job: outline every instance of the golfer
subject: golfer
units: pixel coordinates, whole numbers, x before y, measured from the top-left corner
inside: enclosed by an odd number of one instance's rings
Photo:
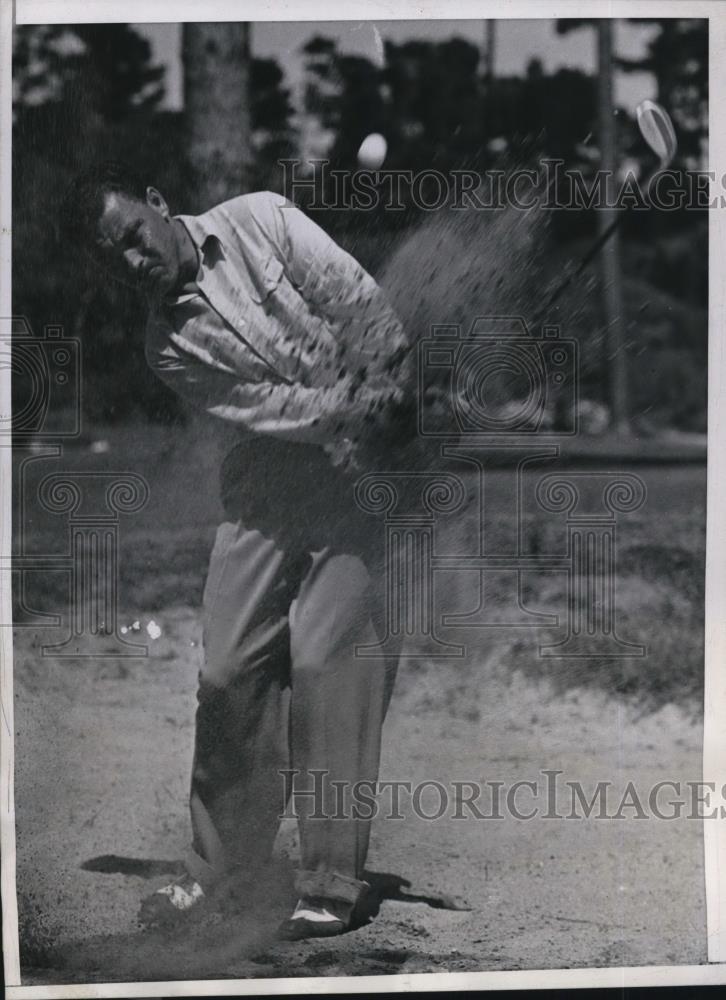
[[[371,524],[363,522],[353,500],[353,483],[393,433],[401,404],[400,367],[407,354],[402,328],[375,281],[320,228],[283,197],[266,191],[237,197],[198,216],[172,215],[161,193],[118,164],[102,164],[76,179],[64,204],[65,225],[110,275],[143,289],[150,305],[145,355],[154,372],[182,397],[238,429],[235,444],[221,466],[221,493],[226,518],[217,531],[203,597],[204,662],[200,673],[190,805],[193,842],[185,875],[144,901],[140,915],[146,924],[181,918],[206,902],[223,880],[261,881],[272,852],[292,773],[302,856],[296,879],[297,906],[279,930],[288,939],[339,934],[350,928],[367,887],[363,875],[371,826],[364,810],[355,810],[354,788],[377,780],[382,727],[396,666],[395,661],[356,656],[356,647],[375,644],[380,636],[379,579],[370,550]],[[189,468],[189,489],[194,489],[196,470]]]

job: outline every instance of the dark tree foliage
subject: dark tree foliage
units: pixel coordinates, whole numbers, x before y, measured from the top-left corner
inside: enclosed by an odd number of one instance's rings
[[[479,50],[470,43],[458,37],[439,43],[415,41],[386,46],[386,82],[389,88],[392,125],[411,166],[419,169],[430,166],[445,169],[455,163],[462,164],[476,159],[485,140],[481,82],[478,75]]]
[[[653,33],[647,43],[644,55],[637,59],[615,55],[614,64],[624,72],[646,72],[654,75],[656,83],[656,98],[670,114],[678,131],[679,143],[678,163],[685,163],[689,158],[700,163],[702,140],[706,137],[708,128],[708,20],[669,18],[656,19],[632,18],[631,22],[653,28]],[[557,31],[562,34],[584,27],[592,27],[596,22],[592,19],[566,19],[557,21]]]
[[[292,124],[294,109],[291,103],[289,89],[284,86],[285,79],[283,71],[275,59],[252,58],[250,69],[250,111],[253,143],[255,150],[255,161],[252,168],[253,188],[276,189],[281,187],[279,161],[293,157],[296,151],[296,134]]]
[[[665,18],[654,22],[641,19],[630,19],[639,24],[656,24],[658,29],[649,42],[645,56],[637,60],[618,58],[617,65],[626,72],[651,72],[657,81],[657,99],[670,113],[678,130],[681,155],[700,161],[702,140],[708,133],[708,20]]]
[[[182,114],[158,109],[164,93],[164,69],[153,64],[149,42],[127,25],[85,25],[18,27],[14,40],[14,202],[14,310],[28,317],[37,335],[46,324],[62,323],[67,334],[81,337],[84,366],[83,404],[87,419],[119,420],[138,410],[155,419],[178,419],[181,411],[176,397],[148,370],[143,353],[145,311],[143,302],[123,286],[107,284],[83,254],[63,244],[57,231],[58,204],[73,175],[91,162],[109,158],[131,161],[137,172],[162,191],[174,212],[189,211],[191,178],[185,150]],[[250,113],[255,153],[251,187],[278,188],[277,161],[295,154],[295,134],[291,124],[293,110],[281,67],[272,59],[250,60]]]
[[[62,323],[68,333],[82,337],[86,376],[84,405],[88,419],[122,419],[139,410],[155,418],[177,418],[178,401],[147,369],[143,355],[144,309],[129,291],[100,283],[87,260],[58,240],[55,228],[59,198],[75,172],[92,161],[112,157],[128,160],[167,197],[173,212],[190,211],[190,182],[181,113],[160,110],[164,73],[153,62],[148,43],[127,24],[18,27],[15,39],[13,159],[14,309],[28,316],[38,334],[45,323]],[[597,167],[596,79],[580,70],[561,68],[549,73],[534,59],[523,77],[485,77],[478,48],[466,40],[386,42],[384,68],[361,56],[340,52],[334,40],[317,35],[304,45],[303,107],[294,109],[282,67],[273,59],[250,59],[249,71],[251,143],[250,187],[282,190],[279,160],[300,154],[294,112],[313,119],[332,134],[331,166],[353,170],[360,141],[371,132],[383,132],[389,144],[385,168],[413,171],[536,167],[544,157],[556,158],[590,178]],[[632,363],[646,344],[653,372],[689,372],[694,382],[678,419],[696,425],[702,409],[707,271],[707,227],[704,212],[636,213],[622,227],[628,322],[637,324]],[[708,95],[707,22],[664,18],[654,22],[644,58],[620,68],[655,73],[658,98],[671,110],[684,156],[696,157],[705,130]],[[374,270],[391,244],[421,217],[410,203],[406,212],[333,212],[315,217]],[[586,247],[594,231],[594,212],[561,212],[554,217],[551,265],[554,277]],[[650,168],[652,161],[631,115],[618,108],[618,151]],[[638,381],[637,406],[645,408],[660,395],[672,409],[675,390],[659,389],[656,378]],[[595,295],[582,319],[584,335],[595,337],[602,326]],[[592,22],[571,20],[558,27],[566,31]]]
[[[48,324],[61,324],[67,334],[81,338],[83,369],[82,401],[86,419],[120,420],[135,409],[155,418],[173,418],[180,410],[172,394],[147,370],[143,355],[144,307],[129,290],[102,280],[84,254],[65,244],[57,227],[59,203],[73,175],[93,161],[109,158],[133,159],[135,166],[172,199],[180,193],[174,167],[180,163],[179,148],[167,117],[156,109],[163,94],[163,68],[152,65],[149,44],[126,24],[18,27],[14,47],[13,208],[14,247],[13,262],[13,312],[27,316],[36,335]]]
[[[293,113],[289,90],[283,86],[284,74],[276,60],[267,58],[253,58],[251,68],[250,86],[251,94],[251,116],[253,129],[263,129],[267,131],[284,133],[290,130],[290,119]]]
[[[68,102],[82,115],[92,111],[112,123],[127,114],[130,109],[153,109],[164,95],[163,67],[152,65],[150,43],[129,26],[122,24],[80,24],[49,26],[24,26],[17,28],[14,49],[14,78],[16,82],[16,104],[21,107],[44,100]]]

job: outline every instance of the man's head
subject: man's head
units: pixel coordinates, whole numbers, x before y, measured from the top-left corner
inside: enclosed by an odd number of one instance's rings
[[[65,232],[118,280],[142,289],[155,298],[168,295],[196,273],[196,250],[184,226],[171,217],[166,202],[157,189],[146,185],[131,171],[119,164],[110,162],[93,167],[77,177],[66,195],[63,207],[63,222]]]

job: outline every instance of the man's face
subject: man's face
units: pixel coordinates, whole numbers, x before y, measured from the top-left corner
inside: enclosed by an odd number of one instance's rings
[[[170,217],[168,208],[162,196],[153,188],[148,188],[144,202],[113,191],[105,196],[104,207],[96,229],[96,245],[100,253],[101,262],[118,280],[144,290],[151,298],[160,298],[177,288],[180,284],[183,255],[186,249],[182,244],[181,227]]]

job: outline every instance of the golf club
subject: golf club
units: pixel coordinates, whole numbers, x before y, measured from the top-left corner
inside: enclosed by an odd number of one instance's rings
[[[637,123],[642,136],[650,148],[659,158],[658,165],[648,177],[644,187],[647,193],[655,176],[670,165],[677,151],[677,140],[670,117],[664,108],[652,100],[643,100],[636,109]],[[540,316],[544,315],[555,303],[576,277],[578,277],[607,242],[622,222],[629,207],[619,214],[613,221],[598,237],[582,258],[576,268],[565,277],[551,294],[541,310]]]

